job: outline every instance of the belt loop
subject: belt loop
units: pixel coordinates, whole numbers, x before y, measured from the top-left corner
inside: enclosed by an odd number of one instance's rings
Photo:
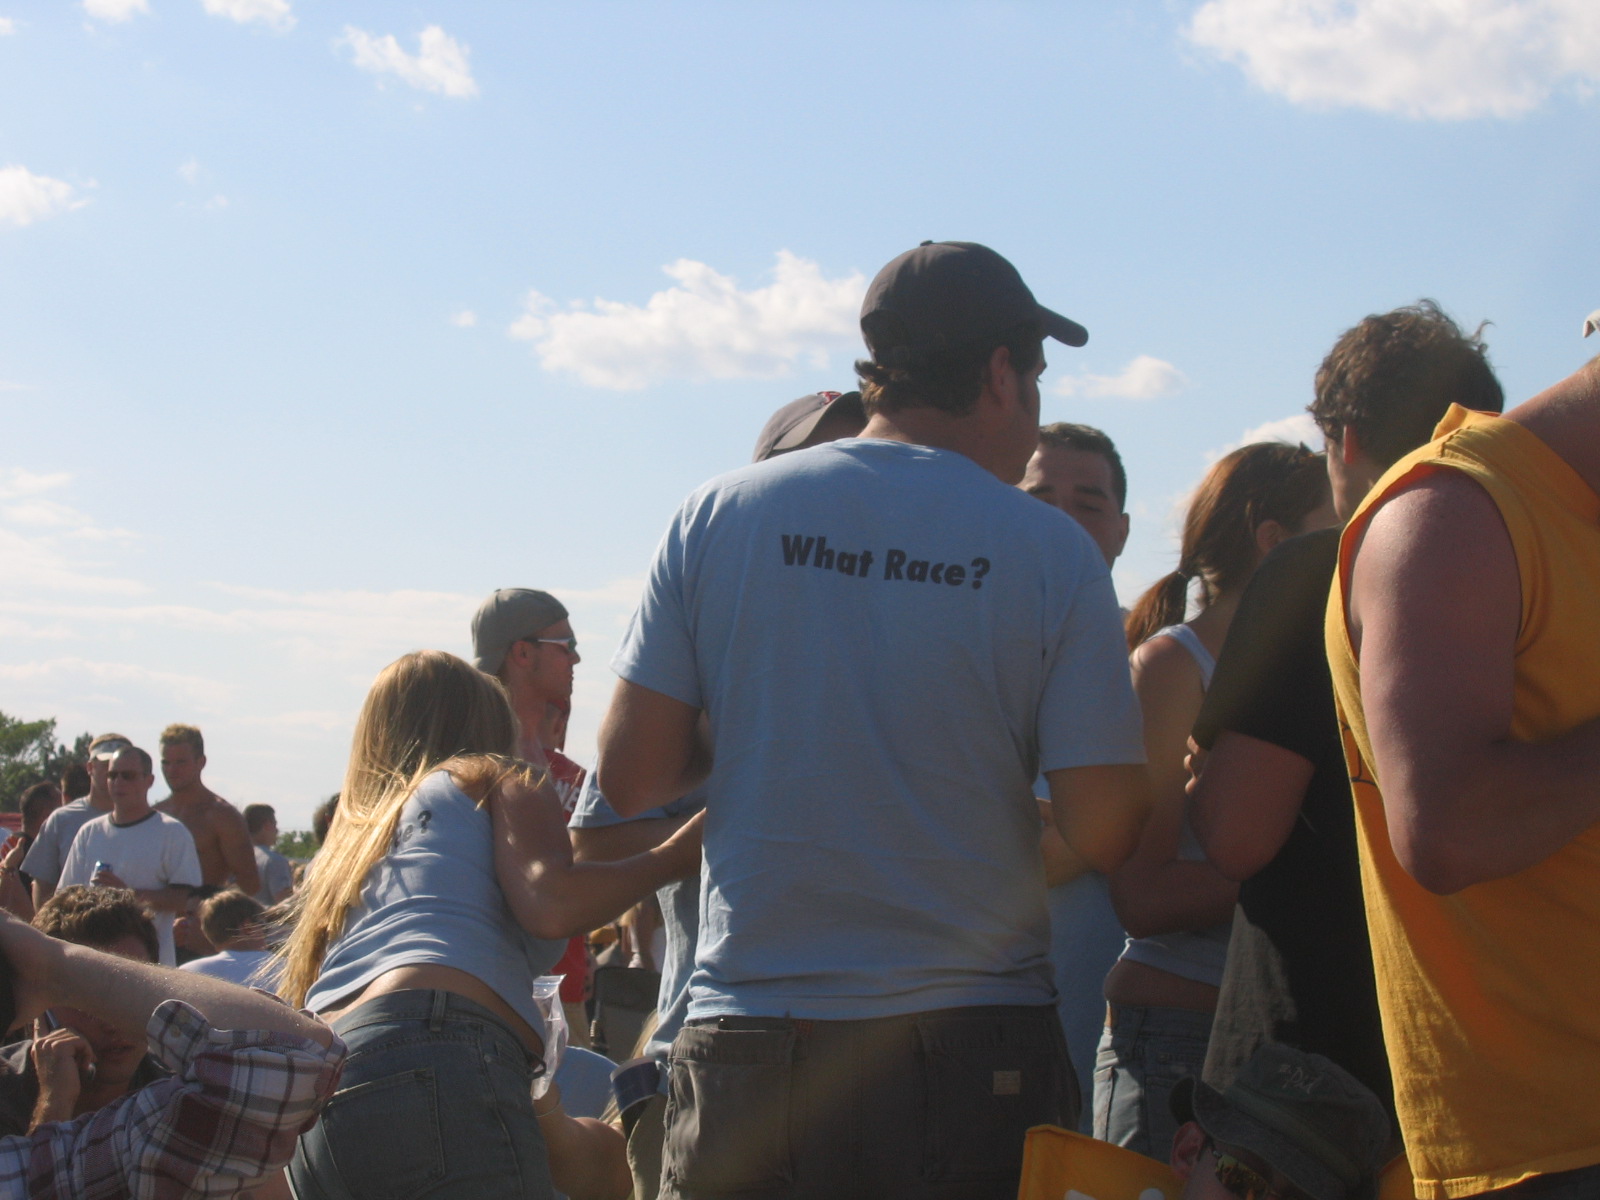
[[[442,1030],[449,997],[449,993],[442,989],[435,989],[432,993],[433,998],[429,1021],[429,1031],[436,1034]]]

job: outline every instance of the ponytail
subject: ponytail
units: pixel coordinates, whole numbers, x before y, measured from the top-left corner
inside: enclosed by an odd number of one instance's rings
[[[1138,647],[1159,629],[1182,622],[1186,615],[1190,575],[1181,569],[1169,574],[1150,587],[1133,606],[1126,619],[1126,633],[1130,651]]]

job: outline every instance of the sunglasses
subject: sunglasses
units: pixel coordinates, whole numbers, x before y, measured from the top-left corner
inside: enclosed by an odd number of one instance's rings
[[[1288,1186],[1282,1186],[1275,1190],[1272,1182],[1255,1169],[1231,1155],[1220,1150],[1213,1143],[1210,1148],[1215,1160],[1215,1176],[1221,1186],[1239,1200],[1304,1200],[1298,1189]]]
[[[109,780],[122,780],[134,782],[144,779],[146,775],[141,771],[130,769],[108,771],[107,775]]]
[[[543,637],[518,639],[530,643],[559,645],[564,647],[570,655],[576,657],[578,642],[576,636],[569,636],[564,638],[555,638]]]

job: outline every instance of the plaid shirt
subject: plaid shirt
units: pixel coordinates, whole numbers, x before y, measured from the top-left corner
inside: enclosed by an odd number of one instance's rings
[[[132,1092],[97,1111],[69,1121],[41,1125],[31,1135],[0,1138],[0,1198],[59,1197],[77,1200],[152,1200],[181,1197],[231,1196],[291,1160],[299,1134],[311,1126],[336,1086],[346,1049],[336,1037],[330,1048],[288,1034],[214,1030],[191,1006],[169,999],[154,1010],[146,1030],[151,1053],[175,1075]]]

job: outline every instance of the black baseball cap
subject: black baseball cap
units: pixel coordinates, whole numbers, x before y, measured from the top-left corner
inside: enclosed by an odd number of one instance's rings
[[[1328,1058],[1278,1043],[1263,1043],[1222,1092],[1193,1077],[1180,1078],[1170,1097],[1170,1110],[1180,1123],[1195,1121],[1213,1140],[1254,1153],[1314,1200],[1373,1200],[1390,1135],[1391,1120],[1376,1095]]]
[[[771,416],[761,430],[751,461],[760,462],[772,457],[801,447],[830,413],[837,413],[853,419],[859,427],[864,427],[867,419],[860,393],[855,391],[844,393],[825,391],[805,396],[784,405]]]
[[[982,342],[1027,322],[1037,322],[1045,335],[1073,347],[1085,345],[1089,335],[1083,326],[1039,304],[1012,264],[992,249],[972,242],[927,242],[895,258],[880,271],[866,292],[860,318],[863,334],[874,361],[886,367],[909,367],[943,351]]]

